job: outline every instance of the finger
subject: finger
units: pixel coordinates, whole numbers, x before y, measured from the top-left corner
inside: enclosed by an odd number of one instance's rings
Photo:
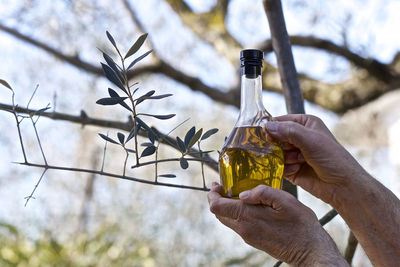
[[[240,193],[239,197],[242,202],[249,204],[260,204],[268,206],[276,210],[280,209],[282,207],[282,203],[284,203],[292,196],[288,193],[284,191],[263,185],[260,185],[251,190]]]
[[[287,151],[285,150],[291,150],[298,149],[293,145],[291,144],[286,142],[282,142],[281,145],[283,149],[283,150]],[[263,133],[267,140],[271,142],[276,142],[277,140],[272,137],[264,127],[263,129],[262,128],[263,132]]]
[[[221,193],[223,188],[222,185],[221,185],[216,182],[212,182],[211,191]]]
[[[301,168],[301,165],[303,164],[287,164],[286,166],[285,164],[283,175],[285,176],[289,176],[297,173]]]
[[[297,149],[298,150],[286,151],[285,154],[285,164],[303,163],[305,162],[305,160],[301,152]]]
[[[283,142],[287,142],[297,147],[302,150],[303,149],[312,148],[315,144],[315,143],[319,136],[312,130],[307,128],[300,124],[292,121],[284,121],[280,122],[272,121],[266,123],[266,129],[270,135],[278,140]]]
[[[218,192],[212,191],[208,193],[208,199],[210,207],[210,211],[216,215],[218,216],[229,217],[227,218],[237,219],[241,217],[243,212],[243,208],[244,208],[242,204],[239,200],[235,200],[222,197]]]
[[[275,117],[274,118],[275,121],[291,121],[296,122],[304,126],[306,123],[312,116],[304,114],[288,114],[286,115]]]

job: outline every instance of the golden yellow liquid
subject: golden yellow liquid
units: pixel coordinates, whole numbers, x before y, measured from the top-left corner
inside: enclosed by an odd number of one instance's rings
[[[270,142],[266,139],[261,127],[236,127],[231,134],[221,152],[219,159],[219,168],[221,180],[224,189],[222,193],[224,197],[237,198],[240,192],[251,189],[261,184],[280,189],[282,185],[282,180],[284,165],[284,158],[283,151],[279,144]]]

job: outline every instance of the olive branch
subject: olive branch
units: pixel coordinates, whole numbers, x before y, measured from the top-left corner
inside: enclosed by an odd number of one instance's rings
[[[108,106],[120,105],[130,112],[129,129],[128,135],[118,131],[115,139],[108,134],[98,133],[105,142],[101,170],[95,170],[53,165],[49,164],[43,149],[36,125],[41,116],[51,117],[48,111],[50,104],[40,110],[31,110],[29,106],[37,91],[38,85],[33,92],[25,109],[15,104],[15,91],[6,81],[0,79],[0,83],[12,92],[12,103],[11,108],[0,108],[13,114],[16,121],[18,134],[24,161],[17,164],[42,168],[43,171],[29,196],[25,197],[25,207],[29,201],[35,198],[34,193],[41,182],[47,170],[51,169],[78,172],[90,173],[155,185],[174,187],[196,190],[207,191],[206,180],[204,173],[204,165],[206,164],[217,171],[217,162],[208,155],[214,150],[201,151],[201,142],[218,132],[218,129],[214,128],[204,132],[202,128],[196,131],[196,126],[191,127],[183,137],[170,138],[170,135],[179,127],[186,123],[188,119],[180,123],[166,134],[162,133],[155,128],[148,125],[145,121],[145,117],[151,117],[161,120],[167,120],[173,118],[176,114],[157,115],[139,111],[138,106],[145,101],[158,100],[172,96],[172,94],[163,94],[157,95],[154,89],[139,96],[139,82],[130,84],[127,73],[140,61],[150,54],[152,50],[146,52],[133,60],[128,64],[127,60],[138,52],[147,38],[147,34],[141,35],[130,48],[124,57],[111,34],[107,30],[106,35],[119,57],[121,65],[117,64],[111,56],[100,50],[106,63],[101,63],[106,78],[121,91],[120,94],[112,88],[108,88],[109,96],[96,101],[97,104]],[[188,169],[190,161],[201,162],[202,186],[190,186],[171,183],[160,182],[158,178],[177,178],[174,173],[159,173],[158,165],[167,162],[179,162],[181,169]],[[43,158],[43,163],[34,163],[29,161],[26,154],[20,126],[24,119],[29,119],[33,127],[38,145]],[[125,151],[125,158],[123,165],[122,174],[109,173],[104,171],[104,165],[108,143],[119,146]],[[135,156],[135,165],[131,166],[131,170],[148,165],[154,165],[154,176],[152,180],[127,176],[126,172],[128,159],[131,153]],[[169,145],[180,152],[180,157],[160,159],[158,151],[161,144]],[[154,160],[143,161],[151,155],[155,156]],[[85,112],[81,112],[81,117],[89,118]],[[139,142],[138,136],[141,136],[144,142]],[[129,145],[133,139],[133,148]],[[197,144],[198,150],[193,148]]]

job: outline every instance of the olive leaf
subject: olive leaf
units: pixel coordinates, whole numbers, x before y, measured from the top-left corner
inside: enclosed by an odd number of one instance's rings
[[[204,133],[204,134],[201,139],[202,140],[204,140],[208,138],[212,135],[218,132],[218,129],[216,128],[212,128],[214,129],[211,129]]]
[[[101,63],[102,67],[107,79],[110,81],[122,90],[127,94],[127,93],[126,89],[125,89],[123,84],[120,79],[119,79],[117,75],[112,69],[112,68],[107,65],[103,63]]]
[[[182,169],[187,169],[189,167],[189,163],[188,162],[185,158],[181,158],[180,161],[180,165]]]
[[[114,92],[116,91],[110,88],[108,88],[109,95],[112,97],[121,97],[117,94],[119,93]],[[119,104],[128,110],[132,112],[132,109],[123,101],[119,103]]]
[[[111,57],[104,52],[103,51],[103,56],[106,62],[111,69],[115,72],[122,83],[126,82],[125,81],[124,77],[121,72],[117,65]]]
[[[145,148],[142,153],[140,157],[143,158],[141,157],[149,156],[155,153],[156,151],[156,147],[154,146],[149,146]]]
[[[144,100],[151,99],[161,99],[172,96],[174,94],[161,94],[163,95],[149,96],[144,95],[138,98],[137,101],[136,105],[144,101]]]
[[[106,32],[107,37],[114,47],[118,50],[116,43],[114,39],[111,34],[107,31]]]
[[[120,144],[109,137],[103,134],[99,133],[99,136],[103,139],[111,143],[116,144]]]
[[[141,119],[138,117],[136,117],[137,122],[139,127],[141,127],[147,132],[152,131],[150,127]]]
[[[191,139],[187,147],[188,150],[190,150],[190,149],[200,138],[202,134],[203,129],[201,127],[201,129],[196,132],[196,133]]]
[[[136,115],[139,115],[148,116],[163,120],[169,119],[175,116],[177,114],[172,114],[160,115],[156,115],[144,113],[140,113]]]
[[[126,151],[128,151],[130,153],[136,153],[136,151],[131,149],[126,149]]]
[[[148,97],[152,96],[155,92],[155,90],[151,90],[147,92],[147,93],[136,99],[136,105],[137,105],[147,99],[147,97]]]
[[[178,146],[182,153],[185,153],[186,149],[185,145],[181,138],[180,137],[176,137],[177,142]]]
[[[165,115],[148,115],[154,117],[158,119],[165,120],[169,119],[175,116],[177,114],[169,114]]]
[[[155,140],[155,133],[154,135],[153,131],[148,131],[148,137],[151,143],[154,144]]]
[[[134,60],[128,67],[127,70],[128,70],[133,67],[133,66],[144,58],[152,52],[154,50],[150,50],[148,51]]]
[[[130,141],[135,135],[136,133],[135,127],[134,128],[133,126],[126,140],[126,142],[127,144],[129,140]],[[139,130],[140,126],[137,126],[136,129],[137,127],[137,131]]]
[[[188,148],[189,143],[191,139],[192,139],[195,134],[196,130],[195,131],[195,126],[193,126],[186,134],[184,140],[185,147]]]
[[[123,145],[125,140],[125,135],[123,133],[119,132],[118,131],[117,136],[121,144]]]
[[[142,35],[141,35],[131,47],[128,51],[124,58],[125,59],[126,59],[137,52],[143,44],[146,39],[148,34],[146,33]]]
[[[146,147],[151,146],[154,144],[150,142],[145,142],[141,144],[141,146],[145,146]]]
[[[172,174],[160,174],[162,175],[158,175],[158,177],[171,178],[176,178],[176,175]]]
[[[114,105],[119,104],[124,101],[128,97],[111,97],[109,98],[102,98],[96,101],[97,104],[104,105]]]
[[[6,87],[10,89],[12,92],[12,87],[8,84],[9,83],[4,80],[0,79],[0,84],[1,84]]]

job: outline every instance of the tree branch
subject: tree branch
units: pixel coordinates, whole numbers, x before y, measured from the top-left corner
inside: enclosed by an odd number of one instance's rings
[[[303,90],[304,98],[325,108],[334,112],[342,113],[350,109],[361,106],[372,100],[377,98],[385,93],[400,87],[400,79],[397,75],[395,79],[390,85],[372,78],[370,75],[365,75],[364,72],[357,72],[351,79],[337,84],[330,84],[321,82],[303,75],[299,75],[301,86]],[[161,74],[187,86],[192,90],[201,92],[209,96],[214,100],[224,104],[232,105],[239,107],[240,98],[238,88],[233,88],[226,93],[222,92],[218,89],[206,85],[197,78],[188,75],[174,68],[166,62],[160,61],[155,65],[137,67],[127,74],[130,79],[146,74]],[[0,24],[0,29],[19,39],[45,51],[62,60],[84,71],[97,75],[103,75],[102,69],[81,60],[77,57],[68,56],[45,44],[20,33],[16,30],[12,29]],[[276,69],[268,64],[266,64],[266,69],[263,73],[263,86],[264,90],[272,91],[282,93],[276,78],[278,74]]]
[[[130,132],[133,126],[133,123],[130,119],[126,122],[107,120],[98,119],[90,117],[83,111],[81,111],[81,115],[77,116],[56,112],[42,112],[40,116],[49,118],[55,120],[67,121],[80,124],[83,126],[88,125],[103,127],[108,128],[118,129]],[[153,128],[156,132],[162,136],[162,140],[160,137],[160,142],[180,151],[177,147],[172,146],[171,144],[176,144],[175,139],[167,136],[159,131],[157,129]],[[203,155],[203,159],[205,164],[218,173],[218,166],[217,162],[207,155]],[[26,114],[31,114],[37,112],[37,110],[29,109],[23,107],[15,106],[15,112]],[[13,110],[13,106],[11,105],[0,103],[0,110],[11,111]],[[189,155],[193,157],[199,159],[198,152],[197,150],[193,149],[193,154]],[[139,133],[141,136],[146,137],[143,133]]]
[[[286,29],[284,17],[280,0],[264,0],[264,7],[267,15],[272,38],[273,48],[277,58],[278,66],[287,109],[288,113],[305,113],[304,107],[304,103],[297,75],[288,34]],[[282,188],[297,198],[297,187],[284,179]]]
[[[299,36],[295,35],[290,37],[290,41],[292,45],[300,46],[305,47],[309,47],[319,49],[344,57],[355,65],[359,67],[367,70],[369,74],[382,81],[386,83],[390,83],[394,80],[396,76],[391,69],[389,65],[384,64],[375,59],[371,58],[364,58],[357,54],[351,51],[346,47],[337,45],[329,40],[324,39],[311,36]],[[268,40],[262,44],[261,49],[266,53],[273,52],[272,44],[272,40]]]
[[[137,178],[133,177],[120,175],[106,172],[102,171],[95,171],[97,170],[79,168],[59,166],[51,165],[47,165],[31,163],[27,163],[21,162],[23,163],[18,163],[18,164],[26,166],[42,168],[46,170],[50,170],[51,169],[56,170],[60,170],[76,172],[88,173],[102,175],[113,178],[122,179],[136,182],[154,185],[164,186],[169,187],[173,187],[183,189],[188,189],[202,191],[209,191],[209,189],[207,188],[202,187],[190,186],[175,184],[159,182],[156,182],[152,180],[146,180],[141,178]]]
[[[355,252],[357,247],[358,241],[354,235],[352,231],[350,231],[348,239],[348,243],[346,248],[344,257],[347,262],[351,265]]]
[[[174,80],[187,86],[193,90],[201,92],[207,95],[213,99],[219,102],[239,107],[239,94],[229,92],[225,93],[216,88],[211,87],[206,85],[199,79],[186,74],[178,70],[162,60],[159,60],[159,64],[142,67],[137,67],[128,72],[128,78],[132,79],[141,75],[149,73],[160,73]],[[33,39],[21,33],[14,29],[9,28],[0,24],[0,29],[8,33],[17,38],[45,51],[58,58],[78,68],[90,73],[103,76],[104,75],[102,69],[81,60],[77,57],[68,56],[42,42]]]

